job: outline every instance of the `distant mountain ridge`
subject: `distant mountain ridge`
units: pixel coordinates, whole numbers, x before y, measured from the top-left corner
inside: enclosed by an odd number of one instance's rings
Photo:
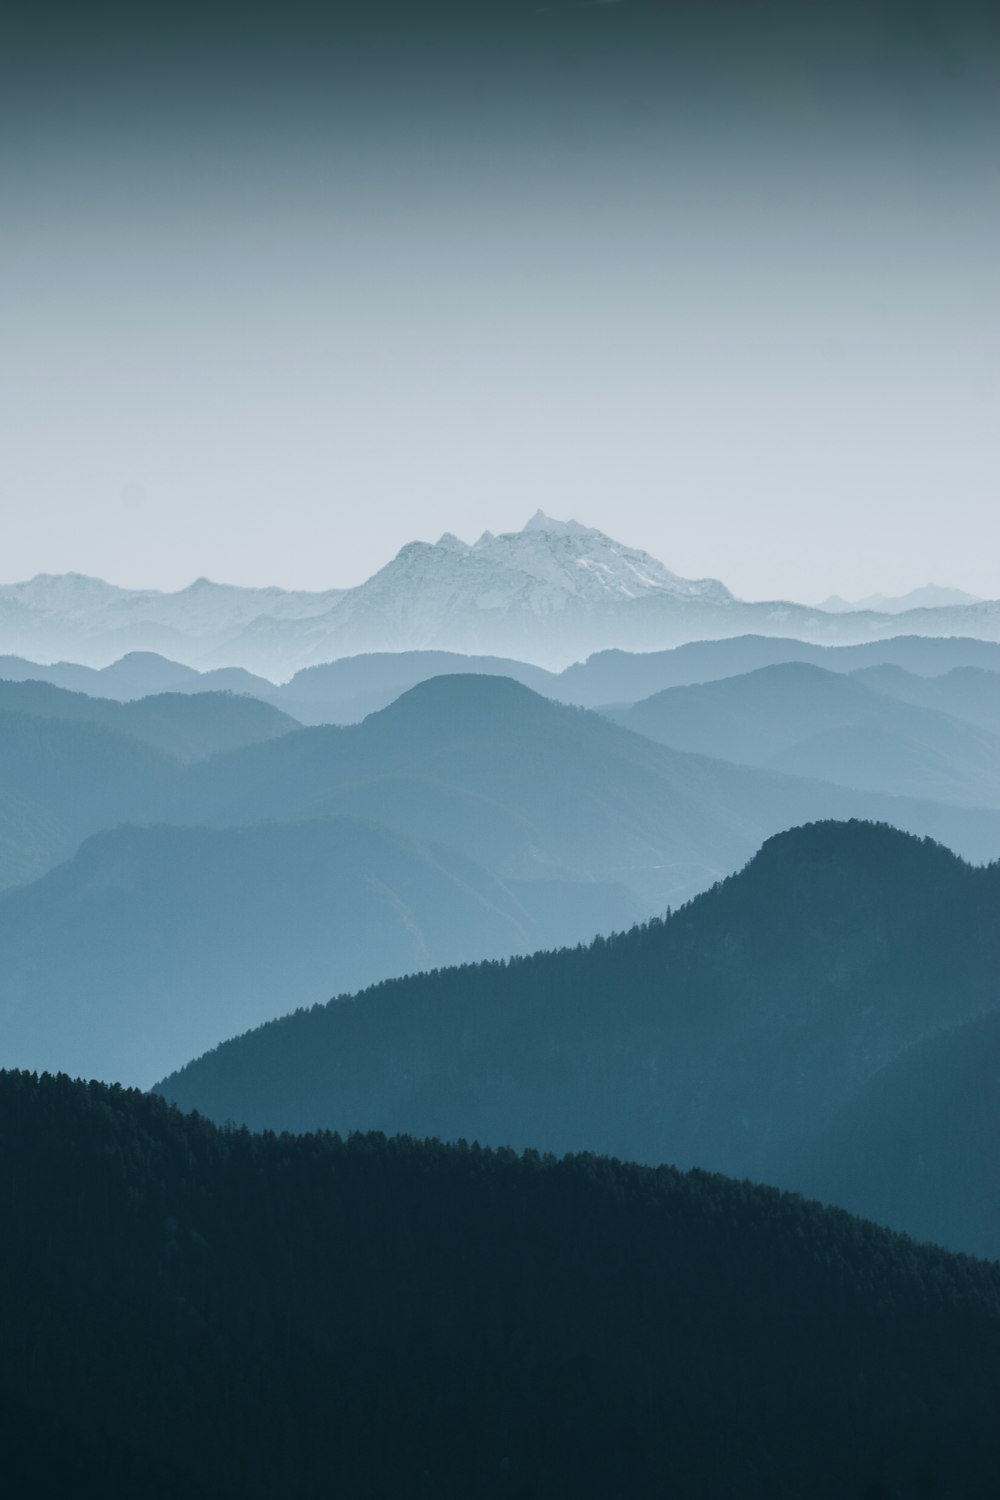
[[[616,725],[597,713],[553,702],[502,676],[447,675],[420,684],[359,725],[291,728],[252,701],[210,694],[195,700],[178,695],[110,705],[39,684],[6,684],[35,711],[0,714],[0,886],[0,937],[0,1029],[6,1060],[37,1068],[59,1066],[118,1081],[149,1081],[214,1043],[278,1013],[385,977],[478,958],[551,948],[624,928],[693,895],[740,866],[770,834],[819,818],[867,817],[931,835],[977,861],[1000,856],[1000,810],[884,795],[681,752]],[[112,708],[114,724],[68,716]],[[210,753],[212,746],[242,738],[242,747]]]
[[[985,672],[1000,678],[1000,644],[969,637],[892,636],[858,645],[817,645],[786,637],[751,635],[695,642],[657,652],[600,651],[557,672],[511,658],[442,651],[377,652],[350,656],[304,668],[282,684],[237,667],[200,671],[153,652],[132,652],[100,669],[65,660],[46,665],[13,655],[0,656],[0,681],[49,683],[68,691],[124,701],[160,694],[229,692],[259,698],[306,724],[354,723],[389,704],[404,691],[433,676],[473,674],[507,676],[554,700],[597,709],[631,704],[667,688],[714,681],[782,663],[800,662],[838,672],[880,671],[897,674],[893,693],[917,692],[915,700],[946,708],[951,700],[942,678],[948,673],[965,672],[965,717],[969,717]],[[915,678],[938,679],[939,688],[921,687]],[[995,718],[988,713],[984,724],[991,728]]]
[[[929,635],[965,634],[1000,641],[1000,603],[990,601],[906,609],[901,615],[866,610],[838,613],[785,601],[741,602],[717,579],[683,579],[644,551],[623,545],[595,528],[550,518],[539,510],[518,533],[484,534],[470,545],[447,532],[437,543],[408,542],[387,565],[357,587],[313,593],[222,585],[203,578],[177,593],[124,589],[81,575],[40,575],[28,581],[0,586],[0,652],[49,658],[69,653],[94,666],[136,649],[163,652],[192,667],[238,666],[263,675],[286,677],[303,667],[358,653],[435,649],[519,657],[538,665],[557,667],[601,649],[656,650],[694,640],[727,638],[752,632],[832,643],[871,640],[900,630]]]
[[[851,602],[836,594],[822,601],[819,608],[833,612],[843,612],[866,610],[894,614],[916,609],[958,606],[982,603],[982,598],[962,590],[930,583],[898,596],[889,596],[878,593]]]
[[[790,662],[758,668],[752,672],[707,683],[668,688],[625,709],[606,711],[615,721],[676,749],[895,795],[918,796],[941,802],[987,807],[1000,804],[1000,735],[961,716],[967,709],[957,693],[951,693],[958,716],[905,697],[926,696],[927,681],[890,668],[869,668],[855,674],[831,672],[810,663]],[[974,672],[983,707],[1000,716],[1000,673]]]

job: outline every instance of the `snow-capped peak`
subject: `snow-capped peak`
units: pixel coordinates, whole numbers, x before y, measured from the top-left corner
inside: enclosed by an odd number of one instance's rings
[[[563,521],[548,516],[542,509],[538,509],[522,527],[522,534],[536,532],[552,535],[586,535],[594,530],[582,525],[574,519]]]

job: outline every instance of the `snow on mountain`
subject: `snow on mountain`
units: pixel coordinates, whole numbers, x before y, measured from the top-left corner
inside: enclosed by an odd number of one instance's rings
[[[237,666],[278,680],[304,667],[367,652],[437,649],[506,657],[556,669],[601,649],[657,650],[695,640],[750,634],[795,636],[822,644],[857,642],[907,630],[919,634],[959,634],[1000,639],[1000,605],[964,602],[968,597],[930,587],[907,597],[921,606],[898,615],[886,600],[884,610],[840,608],[837,600],[817,609],[782,601],[749,603],[738,600],[716,579],[683,579],[647,553],[573,520],[555,520],[539,510],[520,531],[496,535],[487,531],[470,544],[448,532],[435,543],[410,542],[384,567],[355,588],[312,592],[224,585],[202,578],[176,593],[125,589],[77,574],[46,575],[0,588],[0,651],[49,662],[61,657],[99,667],[134,650],[154,651],[196,668]]]
[[[471,545],[448,532],[435,544],[411,541],[382,569],[356,588],[313,593],[231,587],[200,579],[180,592],[130,591],[79,575],[41,575],[27,582],[0,587],[0,598],[19,608],[19,631],[5,647],[23,649],[33,621],[46,645],[65,628],[95,654],[163,641],[151,631],[169,630],[172,656],[206,663],[215,660],[289,670],[350,651],[442,646],[465,648],[502,643],[528,647],[540,624],[580,616],[593,616],[647,597],[726,604],[733,596],[716,580],[689,581],[676,576],[646,552],[621,545],[596,529],[547,517],[539,510],[521,531],[497,536],[487,532]],[[559,651],[572,650],[572,642],[560,640]]]
[[[403,547],[395,558],[365,583],[343,595],[332,612],[344,618],[376,599],[400,620],[412,618],[415,601],[427,624],[442,611],[510,612],[524,609],[540,620],[574,607],[627,601],[658,592],[677,599],[702,599],[724,604],[733,596],[716,580],[689,581],[676,576],[646,552],[624,546],[599,531],[573,521],[557,522],[538,511],[521,531],[495,536],[487,531],[475,543],[465,544],[448,532],[435,545],[415,541]]]

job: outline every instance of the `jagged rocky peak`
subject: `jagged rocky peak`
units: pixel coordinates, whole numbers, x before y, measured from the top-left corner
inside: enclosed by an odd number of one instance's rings
[[[523,526],[522,532],[527,533],[538,532],[553,535],[586,535],[592,533],[597,534],[594,529],[585,526],[573,519],[562,521],[549,516],[539,507]]]

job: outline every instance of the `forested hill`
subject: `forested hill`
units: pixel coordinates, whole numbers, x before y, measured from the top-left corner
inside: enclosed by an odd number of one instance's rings
[[[380,1137],[276,1137],[224,1132],[138,1093],[55,1077],[1,1073],[0,1399],[5,1486],[17,1497],[268,1497],[434,1500],[663,1500],[835,1500],[976,1500],[996,1496],[1000,1435],[995,1419],[1000,1370],[1000,1268],[917,1245],[841,1213],[743,1183],[586,1157],[564,1160]]]
[[[1000,867],[972,868],[941,847],[877,824],[827,822],[793,830],[769,840],[744,870],[666,919],[583,949],[452,969],[382,984],[353,999],[298,1013],[223,1045],[167,1080],[160,1088],[183,1107],[262,1128],[381,1129],[559,1151],[589,1149],[650,1162],[701,1166],[825,1195],[827,1183],[810,1156],[879,1071],[921,1039],[1000,1006]],[[955,1247],[1000,1253],[1000,1208],[989,1240],[967,1245],[932,1201],[920,1220],[921,1230]],[[870,1141],[869,1189],[877,1180],[880,1142]],[[961,1079],[948,1077],[941,1089],[962,1088]],[[878,1216],[870,1190],[864,1208]],[[999,1148],[983,1140],[991,1161]]]

